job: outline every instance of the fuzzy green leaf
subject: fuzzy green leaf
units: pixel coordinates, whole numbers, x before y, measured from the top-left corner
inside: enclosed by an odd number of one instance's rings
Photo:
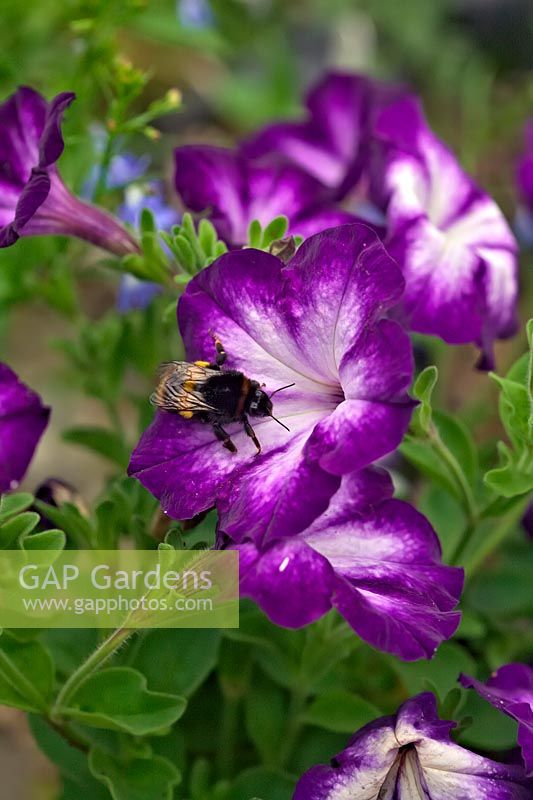
[[[87,426],[83,427],[73,427],[66,430],[62,433],[62,438],[67,442],[79,445],[96,453],[106,458],[112,462],[123,468],[127,467],[130,455],[129,449],[125,446],[120,436],[107,429],[95,426]]]
[[[352,733],[367,723],[380,716],[381,712],[377,707],[360,697],[342,689],[333,689],[322,693],[316,698],[307,710],[304,717],[306,722],[331,731],[343,733]]]
[[[156,732],[172,724],[183,714],[186,704],[185,699],[175,695],[148,690],[145,677],[139,672],[129,667],[110,667],[91,676],[84,681],[70,701],[69,707],[60,709],[60,713],[64,716],[93,727],[122,731],[135,735],[142,736]]]
[[[38,513],[28,511],[22,513],[17,516],[11,518],[0,526],[0,548],[5,549],[9,548],[17,542],[21,538],[31,533],[41,521]]]
[[[14,493],[0,496],[0,526],[11,517],[16,515],[24,511],[31,506],[34,497],[29,493]]]
[[[113,800],[167,800],[171,800],[173,793],[173,788],[181,779],[180,772],[168,759],[158,756],[120,760],[97,748],[93,748],[89,755],[89,767],[93,775],[107,786]]]

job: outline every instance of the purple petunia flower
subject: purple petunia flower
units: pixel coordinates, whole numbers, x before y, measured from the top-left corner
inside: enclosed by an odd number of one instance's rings
[[[124,202],[119,209],[118,214],[121,219],[135,227],[139,227],[142,212],[145,208],[151,211],[158,229],[169,231],[173,225],[178,224],[180,219],[176,210],[165,202],[163,181],[153,181],[144,186],[131,186],[126,189]],[[122,314],[134,309],[144,309],[149,305],[155,296],[161,292],[160,284],[142,280],[132,275],[126,274],[121,279],[117,301],[117,308]]]
[[[432,657],[440,643],[454,633],[460,621],[460,614],[454,611],[462,589],[463,570],[442,565],[439,541],[428,521],[409,504],[392,498],[393,486],[387,473],[370,468],[343,477],[340,489],[333,497],[326,511],[307,528],[294,536],[275,541],[264,548],[248,541],[234,547],[223,535],[227,527],[232,528],[232,516],[239,508],[223,513],[219,523],[219,546],[239,550],[241,593],[255,600],[275,623],[287,627],[300,627],[316,620],[334,606],[343,615],[359,636],[373,646],[407,660]],[[277,531],[271,530],[269,538],[274,539]]]
[[[20,236],[55,235],[76,236],[120,256],[138,251],[138,246],[125,228],[114,218],[102,210],[83,202],[68,191],[57,172],[56,163],[63,151],[64,145],[60,127],[63,113],[75,98],[73,93],[61,93],[48,104],[36,91],[22,86],[0,106],[0,247],[11,246]]]
[[[48,423],[50,409],[42,404],[41,398],[18,379],[17,375],[6,365],[0,363],[0,493],[16,489],[25,474],[39,440]]]
[[[262,129],[243,145],[242,151],[251,158],[260,159],[277,154],[281,154],[335,192],[337,197],[343,197],[355,187],[369,163],[371,143],[372,123],[379,108],[399,95],[403,90],[396,86],[374,81],[364,76],[339,73],[329,73],[315,86],[311,89],[306,99],[308,118],[304,121],[280,122]]]
[[[105,177],[105,186],[106,190],[122,189],[139,180],[145,175],[150,163],[150,157],[147,153],[139,156],[126,151],[118,153],[111,158]],[[100,165],[93,165],[80,193],[83,198],[88,200],[92,199],[97,188],[100,174]],[[96,153],[102,157],[107,138],[106,131],[97,125],[90,133],[94,143]]]
[[[289,233],[306,237],[330,227],[358,220],[354,215],[335,206],[332,202],[331,196],[317,180],[294,165],[276,160],[267,165],[258,165],[235,151],[218,147],[189,145],[175,149],[175,186],[186,208],[196,213],[207,212],[219,235],[230,246],[238,247],[247,243],[249,225],[256,218],[263,227],[279,215],[286,215],[289,220]]]
[[[519,199],[519,203],[516,213],[514,226],[517,237],[522,245],[529,248],[533,247],[533,119],[529,119],[525,125],[524,136],[525,151],[517,163],[516,178]]]
[[[161,410],[133,453],[129,469],[160,501],[165,511],[174,518],[189,518],[218,502],[221,511],[232,507],[232,519],[224,531],[237,543],[246,537],[259,545],[305,529],[326,507],[340,484],[341,476],[364,467],[397,447],[409,425],[413,404],[408,395],[413,366],[410,340],[397,323],[384,319],[387,310],[399,301],[404,286],[401,274],[374,232],[359,223],[328,230],[307,239],[287,265],[272,255],[252,249],[228,252],[192,280],[177,306],[179,323],[189,360],[212,358],[213,348],[212,331],[219,336],[228,354],[228,366],[264,384],[268,393],[288,384],[296,384],[275,396],[274,413],[290,429],[290,433],[270,418],[251,418],[263,449],[260,456],[239,422],[226,426],[238,451],[233,454],[221,446],[211,427]]]
[[[483,366],[491,366],[493,340],[510,336],[516,328],[517,270],[517,244],[504,216],[496,204],[461,168],[453,154],[428,128],[417,99],[406,96],[383,110],[377,121],[375,131],[384,149],[382,172],[378,178],[379,190],[388,196],[388,250],[398,262],[406,280],[406,289],[402,303],[404,314],[411,328],[418,332],[437,335],[452,344],[475,342],[484,349]]]
[[[435,697],[429,693],[424,693],[406,701],[394,716],[382,717],[361,728],[352,738],[345,749],[333,759],[330,766],[321,765],[313,767],[303,775],[296,787],[292,800],[397,800],[529,800],[533,787],[521,768],[502,764],[476,754],[454,743],[450,736],[450,731],[456,723],[439,720]]]
[[[466,675],[461,675],[459,680],[464,687],[473,688],[484,698],[499,710],[514,718],[518,723],[518,743],[521,748],[524,762],[529,776],[533,775],[533,668],[525,664],[517,663],[512,663],[499,668],[485,684]]]
[[[516,175],[519,194],[521,199],[525,204],[530,212],[533,213],[533,119],[529,119],[526,124],[524,133],[525,145],[525,152],[518,162]]]

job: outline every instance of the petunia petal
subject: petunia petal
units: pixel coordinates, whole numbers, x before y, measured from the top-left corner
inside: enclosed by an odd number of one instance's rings
[[[359,469],[381,458],[398,447],[409,425],[414,403],[407,401],[402,404],[388,403],[354,399],[349,399],[341,403],[326,417],[317,424],[306,446],[306,452],[309,458],[318,460],[321,466],[330,473],[341,475]]]
[[[265,166],[256,165],[237,152],[219,147],[190,145],[175,149],[175,186],[186,208],[194,212],[207,212],[221,237],[231,246],[247,244],[249,224],[256,218],[264,227],[276,217],[283,215],[289,217],[289,233],[304,233],[313,227],[312,209],[317,206],[317,215],[313,233],[321,229],[318,214],[326,200],[326,196],[320,183],[298,167],[276,160]],[[298,221],[308,208],[306,222],[300,226]]]
[[[19,380],[14,372],[4,364],[0,364],[0,493],[15,488],[25,474],[39,440],[48,423],[50,409],[44,406],[39,396]]]
[[[365,726],[353,736],[345,750],[335,756],[330,766],[315,766],[304,774],[298,783],[294,796],[295,800],[426,800],[526,800],[531,796],[531,784],[519,768],[497,763],[467,750],[452,742],[450,738],[450,730],[455,724],[438,719],[435,696],[425,693],[406,701],[394,716],[380,718]]]
[[[403,437],[413,406],[407,394],[412,368],[408,339],[395,325],[380,319],[401,295],[403,285],[400,273],[375,234],[364,225],[353,224],[331,229],[306,240],[288,266],[270,254],[251,249],[229,252],[193,278],[178,305],[178,318],[189,361],[211,359],[214,355],[213,335],[219,336],[228,357],[223,369],[236,370],[260,384],[272,396],[274,420],[250,415],[263,451],[258,455],[239,422],[225,425],[239,451],[232,456],[215,437],[211,427],[194,420],[177,419],[168,413],[159,414],[133,454],[130,469],[160,500],[170,516],[190,517],[215,504],[227,514],[225,532],[238,542],[247,537],[260,545],[301,531],[325,510],[344,473],[356,470],[393,449]],[[389,381],[374,378],[381,354],[386,368],[391,359],[386,344],[394,337],[395,374]],[[343,402],[342,375],[353,398]],[[351,370],[349,361],[360,358],[360,366]]]
[[[519,724],[518,737],[518,742],[521,747],[525,765],[529,775],[533,775],[533,668],[525,664],[513,663],[504,666],[497,670],[485,684],[467,675],[460,675],[460,683],[467,688],[473,688],[484,698],[498,709],[517,720]]]
[[[324,615],[331,607],[331,596],[335,580],[333,571],[327,560],[298,539],[289,538],[273,546],[265,555],[261,555],[257,548],[250,543],[238,545],[240,569],[240,593],[256,601],[273,622],[291,628],[301,627],[314,621]]]
[[[314,619],[319,607],[323,614],[333,604],[363,639],[379,649],[390,652],[406,660],[431,657],[440,643],[451,636],[459,623],[460,615],[453,611],[461,594],[463,571],[440,564],[440,544],[428,521],[408,504],[390,499],[393,489],[389,477],[381,471],[366,469],[346,476],[324,512],[302,532],[295,514],[292,536],[289,525],[282,531],[274,514],[263,539],[254,530],[255,502],[249,503],[249,512],[243,524],[244,508],[235,511],[233,504],[221,508],[219,527],[222,534],[234,538],[234,516],[242,524],[238,531],[246,557],[242,590],[258,602],[274,622],[291,627],[304,623],[303,598],[307,595]],[[308,562],[321,577],[317,579],[315,600],[309,581]],[[314,488],[304,501],[317,503]],[[281,535],[290,536],[282,542],[274,541]],[[282,491],[281,504],[285,505],[285,496]]]
[[[406,279],[406,291],[401,305],[412,330],[440,336],[450,343],[476,342],[486,352],[486,361],[490,360],[493,339],[509,336],[516,328],[517,270],[516,259],[517,245],[511,230],[498,206],[461,168],[454,155],[429,129],[418,101],[412,97],[404,97],[383,110],[377,119],[375,133],[385,153],[381,168],[376,171],[388,194],[389,250],[400,266]]]

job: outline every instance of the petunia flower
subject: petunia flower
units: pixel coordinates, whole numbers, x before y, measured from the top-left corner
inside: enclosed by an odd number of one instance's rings
[[[525,204],[530,212],[533,213],[533,119],[529,119],[526,124],[524,133],[525,147],[525,151],[518,162],[516,175],[519,194],[521,199]]]
[[[278,159],[266,165],[257,165],[237,152],[219,147],[186,145],[175,150],[175,187],[185,207],[190,211],[207,214],[215,226],[220,237],[230,246],[237,247],[247,243],[249,225],[256,218],[263,227],[277,217],[284,214],[289,220],[289,234],[306,237],[332,226],[355,221],[354,215],[335,206],[330,195],[317,180],[295,166]]]
[[[7,365],[0,363],[0,493],[15,489],[24,476],[40,438],[48,423],[50,409],[42,404],[41,398],[24,384]]]
[[[474,753],[454,743],[449,734],[455,723],[438,719],[435,697],[430,693],[423,693],[406,701],[393,716],[382,717],[361,728],[350,740],[346,749],[333,758],[329,766],[322,765],[314,766],[304,774],[297,784],[292,800],[393,800],[526,800],[531,797],[532,786],[521,768],[499,763]]]
[[[414,97],[404,97],[382,111],[376,123],[375,132],[384,149],[382,170],[377,178],[380,190],[388,196],[388,233],[387,248],[402,269],[406,282],[406,289],[402,302],[404,316],[414,331],[436,335],[453,344],[475,342],[483,349],[482,367],[491,366],[493,339],[509,337],[516,328],[517,270],[517,243],[499,207],[462,169],[453,154],[428,127],[418,102]]]
[[[404,286],[401,274],[374,232],[359,223],[331,229],[307,239],[287,265],[271,254],[251,249],[228,252],[194,278],[178,304],[178,320],[189,360],[213,359],[213,331],[220,338],[228,355],[227,366],[261,383],[267,393],[294,383],[273,398],[273,413],[290,431],[269,417],[250,417],[263,450],[259,455],[240,422],[225,426],[238,452],[230,454],[216,438],[211,426],[160,410],[133,453],[129,469],[161,502],[163,508],[172,518],[187,519],[218,503],[221,509],[233,507],[232,521],[224,530],[236,543],[246,537],[259,544],[304,530],[326,507],[340,484],[341,476],[367,466],[398,446],[409,424],[413,405],[407,393],[412,377],[412,352],[408,337],[397,323],[384,319],[388,309],[399,301]]]
[[[461,675],[459,680],[464,687],[474,689],[486,700],[498,709],[518,721],[518,739],[526,769],[529,775],[533,777],[533,668],[525,664],[519,663],[513,663],[501,667],[484,683],[466,675]]]
[[[126,229],[113,217],[97,207],[88,204],[71,194],[64,184],[57,170],[56,163],[65,148],[60,128],[63,113],[76,97],[71,93],[58,94],[49,104],[40,94],[28,87],[21,87],[0,106],[0,247],[7,247],[15,243],[20,236],[53,235],[74,236],[90,242],[119,256],[138,251],[138,246]]]
[[[529,248],[533,247],[533,119],[529,119],[525,125],[524,138],[525,151],[521,156],[517,164],[516,179],[519,201],[515,218],[515,230],[520,243]]]
[[[409,504],[392,498],[393,486],[387,473],[370,468],[343,477],[340,488],[323,514],[297,535],[279,540],[263,547],[250,541],[235,546],[225,535],[226,526],[231,528],[232,516],[238,508],[222,514],[219,523],[219,548],[239,550],[241,594],[256,601],[274,623],[286,627],[300,627],[318,619],[333,606],[342,614],[359,636],[376,648],[409,660],[432,657],[440,643],[454,633],[460,621],[460,614],[454,611],[462,589],[463,570],[442,565],[440,543],[429,522]]]
[[[402,90],[396,86],[378,82],[361,75],[328,72],[318,84],[311,88],[306,98],[307,118],[302,121],[279,122],[262,129],[243,144],[242,150],[250,158],[263,159],[274,154],[281,154],[335,192],[337,198],[342,198],[355,187],[369,165],[371,146],[372,122],[379,108],[399,95]]]
[[[140,220],[143,209],[147,209],[153,214],[156,226],[160,230],[170,231],[173,225],[178,224],[179,216],[176,210],[165,202],[163,181],[152,181],[145,185],[133,185],[126,188],[124,200],[118,211],[119,217],[137,229],[140,224]],[[117,308],[122,314],[134,309],[145,309],[161,290],[160,284],[142,280],[130,274],[124,274],[121,280],[117,301]]]

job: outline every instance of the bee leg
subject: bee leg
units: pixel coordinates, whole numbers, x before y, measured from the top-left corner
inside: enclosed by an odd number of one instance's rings
[[[251,438],[257,449],[257,456],[261,451],[261,445],[259,441],[251,424],[246,416],[245,416],[243,420],[244,428],[247,435]]]
[[[227,358],[227,354],[225,350],[223,345],[217,335],[211,332],[214,342],[216,351],[216,355],[215,362],[212,366],[212,368],[218,368],[226,362]]]
[[[217,438],[222,442],[224,447],[233,453],[237,453],[237,449],[232,441],[229,435],[219,423],[213,423],[212,427]]]

